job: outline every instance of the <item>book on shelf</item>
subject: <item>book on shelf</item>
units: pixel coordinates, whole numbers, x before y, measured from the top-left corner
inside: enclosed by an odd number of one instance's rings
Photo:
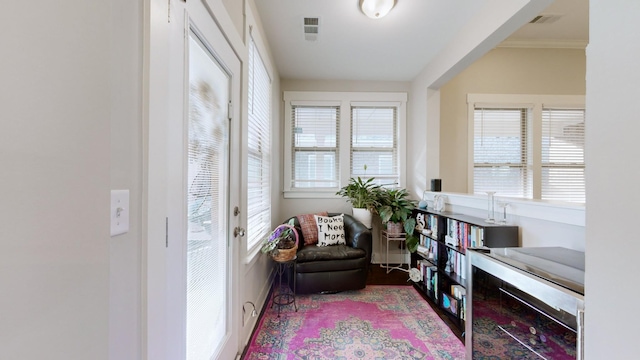
[[[463,279],[466,279],[466,255],[451,249],[447,250],[448,257],[447,261],[449,266],[447,272],[452,273],[450,274],[456,275]]]
[[[433,214],[428,214],[427,219],[427,228],[431,230],[433,235],[433,236],[437,237],[438,231],[438,216],[437,216]]]
[[[450,292],[455,299],[459,302],[461,302],[459,318],[463,320],[466,320],[466,289],[460,285],[451,285],[451,287]]]
[[[428,246],[427,248],[424,244],[420,243],[417,247],[416,252],[425,258],[427,257],[428,253]]]
[[[480,247],[484,245],[483,236],[484,238],[484,229],[479,226],[460,221],[449,218],[447,219],[448,231],[444,238],[447,245],[464,249],[471,247]]]
[[[459,316],[458,311],[458,304],[459,300],[450,295],[446,293],[442,293],[442,306],[453,315]]]
[[[451,293],[456,299],[460,299],[461,300],[465,295],[466,297],[466,290],[463,286],[459,285],[451,285]]]

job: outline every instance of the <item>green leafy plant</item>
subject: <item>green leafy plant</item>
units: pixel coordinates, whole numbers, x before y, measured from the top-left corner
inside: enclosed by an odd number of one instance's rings
[[[376,210],[384,224],[388,222],[403,223],[403,228],[406,235],[406,243],[407,249],[411,252],[415,252],[418,245],[418,239],[414,234],[415,227],[416,223],[415,218],[411,217],[412,212],[416,206],[416,201],[409,199],[409,192],[405,189],[401,188],[397,189],[392,189],[380,188],[378,192],[378,206]]]
[[[378,193],[381,187],[375,183],[375,179],[371,178],[364,180],[359,177],[356,178],[351,178],[348,184],[340,189],[336,194],[347,198],[354,208],[358,208],[367,209],[373,212],[378,208]]]

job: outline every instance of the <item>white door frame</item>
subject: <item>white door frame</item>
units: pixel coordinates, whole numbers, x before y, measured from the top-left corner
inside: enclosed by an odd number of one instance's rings
[[[166,0],[144,0],[143,77],[143,199],[142,209],[143,228],[141,319],[141,354],[143,359],[171,360],[167,347],[172,340],[168,327],[167,263],[168,259],[166,248],[167,238],[168,191],[166,158],[167,154],[167,131],[170,118],[170,57],[172,50],[170,44],[171,33],[176,30],[169,17],[183,16],[181,2]],[[210,14],[237,58],[243,65],[246,57],[246,48],[221,0],[199,0],[208,8]],[[230,260],[233,264],[228,281],[231,285],[233,302],[228,321],[234,326],[235,352],[239,351],[240,298],[237,280],[241,263],[239,253],[240,241],[230,238],[234,245]],[[233,120],[230,125],[230,143],[241,144],[240,124],[241,120],[242,97],[241,90],[231,93],[233,100]],[[240,201],[240,181],[231,181],[229,202],[230,207],[242,207]],[[231,149],[230,172],[232,177],[240,178],[241,165],[240,152]],[[240,226],[241,219],[230,214],[229,230],[232,235],[235,226]],[[240,80],[240,90],[243,82],[241,69],[232,75]]]

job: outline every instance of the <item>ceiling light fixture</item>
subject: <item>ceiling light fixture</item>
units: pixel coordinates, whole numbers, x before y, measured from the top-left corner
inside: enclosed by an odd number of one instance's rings
[[[370,18],[375,19],[379,19],[383,17],[389,13],[392,8],[397,4],[397,0],[360,0],[359,2],[360,8],[363,13]]]

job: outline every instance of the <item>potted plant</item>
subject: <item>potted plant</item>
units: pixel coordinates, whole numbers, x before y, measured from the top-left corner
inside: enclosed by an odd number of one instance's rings
[[[416,205],[414,200],[409,199],[409,194],[407,190],[402,188],[395,188],[393,189],[381,189],[378,194],[378,204],[377,213],[379,214],[383,224],[386,224],[388,232],[392,234],[402,233],[403,228],[406,235],[406,244],[407,248],[411,253],[417,249],[418,239],[413,235],[416,223],[415,218],[411,217],[412,212]]]
[[[375,179],[371,178],[364,180],[359,177],[355,178],[351,178],[348,184],[340,189],[336,194],[346,198],[352,204],[353,210],[353,216],[358,220],[364,224],[367,228],[371,228],[372,216],[378,206],[378,197],[377,193],[381,187],[375,183]]]
[[[298,235],[294,226],[294,220],[292,219],[286,224],[282,224],[276,227],[267,237],[263,239],[261,246],[261,252],[268,254],[276,261],[282,262],[291,260],[295,256],[298,246]]]

